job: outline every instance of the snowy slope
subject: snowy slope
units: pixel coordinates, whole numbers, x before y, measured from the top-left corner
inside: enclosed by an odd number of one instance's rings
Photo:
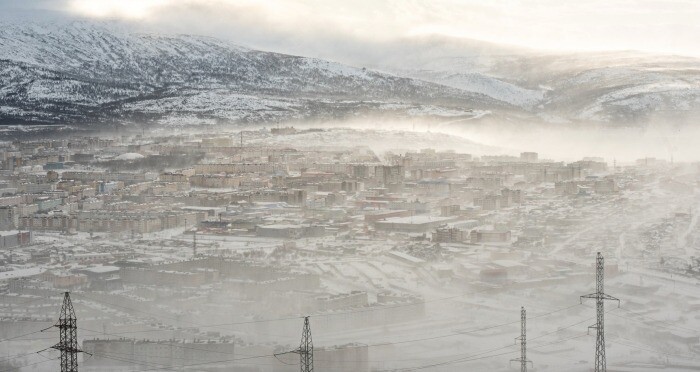
[[[486,43],[435,37],[381,46],[380,50],[363,54],[373,70],[317,59],[254,50],[212,38],[188,35],[159,35],[135,33],[116,24],[88,21],[62,20],[36,22],[0,20],[0,124],[73,124],[127,122],[154,122],[166,124],[236,123],[312,119],[340,119],[367,116],[423,117],[453,119],[501,119],[549,122],[572,125],[594,122],[615,125],[636,125],[662,120],[693,120],[700,112],[700,61],[692,58],[669,56],[654,56],[628,52],[606,53],[554,54],[504,47]]]
[[[112,121],[153,121],[164,122],[193,118],[200,122],[245,122],[287,118],[335,117],[365,113],[373,108],[362,103],[370,100],[391,103],[414,103],[438,106],[468,112],[473,108],[514,110],[510,105],[476,92],[470,92],[438,84],[348,66],[323,60],[252,50],[211,38],[186,35],[153,35],[132,33],[106,24],[83,21],[15,24],[4,20],[0,28],[0,123],[70,123]],[[358,102],[355,111],[349,102]]]
[[[653,55],[634,52],[613,52],[556,54],[503,46],[473,40],[434,36],[430,38],[401,44],[393,49],[391,55],[385,57],[375,52],[374,66],[385,70],[487,96],[499,101],[519,107],[547,121],[555,123],[599,123],[629,125],[652,123],[660,119],[668,121],[685,120],[691,121],[700,114],[700,60],[690,57]]]
[[[580,120],[610,122],[623,122],[645,118],[652,119],[680,117],[700,113],[700,69],[692,70],[669,68],[645,68],[637,66],[624,66],[622,67],[596,68],[577,73],[568,78],[550,82],[558,95],[552,95],[544,106],[548,111]]]
[[[516,106],[528,109],[531,109],[542,101],[545,95],[545,89],[529,89],[489,75],[477,72],[426,71],[406,72],[406,74],[412,77],[453,87],[464,91],[482,94],[497,100]]]

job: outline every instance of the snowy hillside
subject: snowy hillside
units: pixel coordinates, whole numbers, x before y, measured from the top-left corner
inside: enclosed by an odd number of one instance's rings
[[[368,48],[365,64],[378,70],[353,67],[324,60],[253,50],[224,41],[201,36],[139,34],[114,24],[88,21],[16,22],[0,20],[0,124],[71,124],[149,122],[168,124],[241,123],[289,120],[321,120],[379,116],[461,119],[504,118],[565,124],[605,123],[611,125],[633,125],[649,123],[655,120],[692,121],[700,112],[700,60],[682,57],[646,55],[628,52],[611,53],[549,54],[460,39],[429,38]]]
[[[372,113],[375,107],[364,102],[371,101],[433,105],[469,113],[473,109],[512,109],[508,103],[500,102],[478,92],[469,92],[437,84],[356,68],[322,60],[252,50],[211,38],[185,35],[171,36],[135,34],[104,24],[81,21],[59,23],[25,23],[20,25],[6,22],[0,26],[0,122],[7,124],[23,123],[72,123],[110,121],[209,122],[246,122],[290,118],[331,118]]]
[[[528,89],[498,78],[477,72],[426,71],[417,71],[415,72],[406,72],[407,75],[420,79],[437,83],[456,88],[464,91],[482,94],[497,100],[516,106],[527,109],[531,109],[542,101],[545,95],[545,89]]]
[[[483,94],[496,100],[517,106],[550,122],[559,123],[602,123],[610,125],[635,125],[652,123],[657,120],[693,122],[700,112],[700,59],[688,57],[659,55],[630,52],[547,53],[468,39],[434,36],[389,45],[383,44],[364,53],[371,62],[370,66],[395,73],[460,89],[469,92]]]
[[[599,122],[613,124],[639,124],[661,119],[693,118],[700,114],[700,60],[681,59],[683,64],[674,59],[657,60],[642,56],[620,60],[612,60],[593,55],[562,56],[558,55],[524,55],[518,60],[511,60],[494,63],[490,60],[476,65],[471,57],[461,64],[449,59],[445,65],[435,63],[432,70],[403,71],[404,75],[480,94],[519,107],[543,117],[565,118],[566,122]]]
[[[635,120],[683,120],[697,116],[700,112],[700,63],[696,69],[683,69],[639,66],[639,65],[599,68],[582,71],[564,79],[549,82],[557,95],[550,94],[543,106],[546,111],[580,120],[608,122],[623,122]]]

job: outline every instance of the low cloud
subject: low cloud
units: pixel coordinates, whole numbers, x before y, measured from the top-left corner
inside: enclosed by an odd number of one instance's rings
[[[628,0],[574,2],[553,0],[512,2],[485,2],[473,0],[398,1],[286,0],[254,1],[248,0],[71,0],[65,3],[66,9],[77,14],[124,18],[158,27],[167,31],[203,34],[226,38],[235,42],[263,49],[332,58],[358,43],[375,43],[430,34],[463,37],[540,49],[563,50],[635,50],[700,56],[700,24],[696,21],[700,16],[700,3],[692,1]]]

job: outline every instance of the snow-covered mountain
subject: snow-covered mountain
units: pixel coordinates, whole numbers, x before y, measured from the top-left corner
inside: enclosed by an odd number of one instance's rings
[[[597,62],[594,66],[585,66],[579,61],[584,57],[579,55],[558,59],[572,61],[569,66],[561,70],[554,67],[549,68],[551,76],[538,82],[551,88],[542,104],[542,111],[575,121],[590,121],[620,123],[661,121],[695,123],[700,114],[700,61],[691,58],[675,57],[658,58],[651,56],[628,53],[623,56],[616,53],[591,55],[585,57]]]
[[[650,56],[636,53],[554,54],[501,46],[470,40],[433,37],[388,45],[368,46],[360,61],[350,58],[345,61],[368,69],[317,59],[253,50],[212,38],[187,35],[158,35],[133,32],[117,24],[81,20],[30,22],[17,22],[2,20],[0,24],[0,124],[45,123],[83,124],[125,122],[152,122],[179,124],[280,121],[291,119],[342,119],[360,116],[425,117],[465,120],[511,119],[560,123],[603,123],[629,125],[661,120],[691,120],[700,112],[700,61],[691,58]]]
[[[109,25],[85,21],[13,24],[6,22],[0,26],[0,123],[83,123],[111,121],[157,121],[171,123],[227,122],[247,122],[275,119],[344,117],[361,114],[386,113],[396,114],[458,112],[465,118],[482,115],[489,110],[518,110],[511,105],[481,94],[414,79],[344,65],[323,60],[252,50],[211,38],[185,35],[169,36],[132,33]]]
[[[406,62],[401,62],[380,52],[375,53],[372,66],[415,78],[446,85],[470,92],[484,94],[494,99],[514,105],[537,115],[546,121],[579,123],[642,124],[657,121],[693,121],[700,113],[700,59],[676,56],[659,56],[633,52],[584,53],[556,54],[501,46],[479,41],[440,37],[429,37],[398,45],[389,55],[401,55]]]

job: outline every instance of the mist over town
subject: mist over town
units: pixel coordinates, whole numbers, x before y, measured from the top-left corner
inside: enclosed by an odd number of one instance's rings
[[[700,5],[688,1],[559,1],[483,2],[472,0],[400,1],[98,0],[0,1],[0,371],[84,371],[397,372],[420,371],[697,371],[700,367],[700,114]]]

